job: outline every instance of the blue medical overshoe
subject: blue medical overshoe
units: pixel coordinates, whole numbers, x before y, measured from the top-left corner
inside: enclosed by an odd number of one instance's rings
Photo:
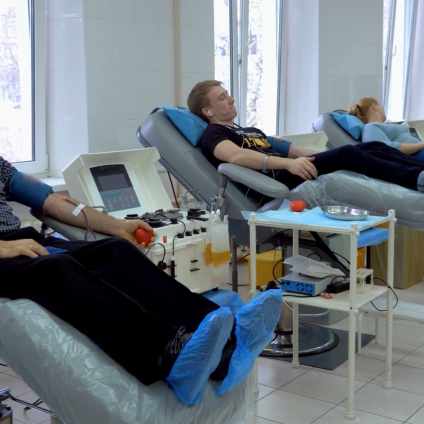
[[[282,305],[282,294],[280,290],[269,290],[256,296],[239,310],[235,315],[236,323],[236,348],[232,355],[227,375],[223,381],[217,392],[220,395],[230,390],[244,380],[253,367],[256,358],[265,347],[272,339],[275,327],[277,324],[280,316]]]
[[[233,315],[230,309],[226,307],[221,308],[208,314],[204,319],[190,339],[185,345],[181,351],[166,379],[173,389],[180,401],[186,404],[195,404],[200,400],[206,383],[210,375],[216,368],[221,358],[223,349],[226,344],[231,332],[233,325]]]

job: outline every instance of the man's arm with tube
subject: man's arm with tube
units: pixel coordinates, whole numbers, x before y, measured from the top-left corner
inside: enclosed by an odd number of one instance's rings
[[[6,192],[8,200],[17,202],[50,216],[64,223],[84,228],[88,226],[94,231],[126,239],[139,248],[144,247],[144,245],[139,245],[134,234],[135,230],[140,227],[150,232],[151,226],[140,220],[132,220],[130,221],[120,220],[97,211],[87,206],[74,215],[73,213],[80,204],[80,202],[69,198],[68,201],[61,200],[61,196],[53,192],[52,188],[43,182],[23,173],[16,171],[12,175],[7,185]]]
[[[42,213],[50,216],[64,223],[84,228],[86,228],[88,221],[88,226],[94,231],[129,240],[131,243],[140,248],[144,247],[144,242],[142,245],[138,244],[134,233],[136,229],[140,227],[148,231],[152,230],[148,224],[141,220],[121,220],[95,210],[87,206],[80,210],[79,214],[74,214],[74,210],[77,213],[80,202],[71,198],[65,198],[56,193],[51,193],[45,200],[42,209]],[[155,241],[153,236],[151,242]]]

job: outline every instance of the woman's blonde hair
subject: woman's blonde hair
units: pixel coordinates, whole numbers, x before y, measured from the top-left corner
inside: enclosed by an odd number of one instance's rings
[[[367,124],[368,122],[366,118],[368,111],[372,105],[373,104],[378,104],[378,102],[375,98],[369,97],[365,97],[367,98],[362,98],[355,104],[350,107],[349,108],[347,112],[349,115],[353,115],[360,119],[364,124]]]

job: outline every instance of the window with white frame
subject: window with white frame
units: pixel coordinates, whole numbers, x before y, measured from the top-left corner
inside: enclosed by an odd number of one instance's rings
[[[46,155],[44,130],[45,126],[44,101],[44,2],[31,0],[0,0],[0,155],[14,164],[21,171],[32,173],[43,173],[46,169]]]
[[[237,123],[242,126],[253,126],[261,129],[268,134],[277,134],[280,126],[280,114],[278,96],[279,91],[281,59],[279,61],[281,24],[282,0],[214,0],[215,14],[215,78],[221,81],[235,99],[238,112]]]
[[[405,119],[407,112],[407,99],[412,47],[416,9],[416,0],[384,0],[384,39],[383,55],[384,70],[383,103],[386,113],[387,120],[400,120]]]

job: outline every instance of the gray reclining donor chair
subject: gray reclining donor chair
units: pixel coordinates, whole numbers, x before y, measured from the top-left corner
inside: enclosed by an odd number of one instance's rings
[[[356,140],[340,126],[336,122],[331,115],[325,113],[320,115],[312,125],[312,132],[324,131],[328,139],[327,144],[327,148],[330,149],[338,147],[345,145],[355,145],[360,143],[360,141]]]

